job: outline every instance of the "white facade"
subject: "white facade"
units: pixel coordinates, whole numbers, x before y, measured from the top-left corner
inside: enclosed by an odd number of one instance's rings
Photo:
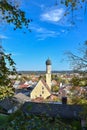
[[[46,82],[50,89],[51,91],[51,64],[46,64]]]

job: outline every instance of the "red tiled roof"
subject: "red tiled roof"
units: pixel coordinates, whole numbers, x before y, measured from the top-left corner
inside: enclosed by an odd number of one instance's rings
[[[19,85],[19,88],[28,88],[29,85],[25,84],[21,84],[23,85]]]
[[[34,102],[43,102],[43,98],[42,97],[38,97],[32,100]]]

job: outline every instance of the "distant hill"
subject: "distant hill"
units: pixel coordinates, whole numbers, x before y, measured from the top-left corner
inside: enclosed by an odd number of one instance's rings
[[[45,71],[18,71],[19,74],[45,74],[47,72]],[[67,74],[74,73],[75,73],[75,71],[69,70],[65,71],[52,71],[53,74],[62,73],[62,74],[69,73]]]

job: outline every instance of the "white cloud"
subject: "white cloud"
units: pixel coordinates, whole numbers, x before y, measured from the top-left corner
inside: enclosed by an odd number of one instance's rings
[[[0,34],[0,39],[8,39],[8,37],[4,35]]]
[[[35,31],[37,35],[35,36],[39,39],[37,40],[43,40],[50,37],[58,37],[56,36],[60,35],[60,33],[55,31],[51,30],[41,27],[37,26],[34,26],[30,28]]]
[[[39,32],[40,32],[37,36],[38,40],[43,40],[50,37],[53,38],[51,37],[56,37],[61,33],[54,31],[48,30],[44,28],[42,29],[40,28]]]
[[[41,14],[40,18],[42,19],[40,20],[46,21],[55,22],[59,22],[62,18],[64,15],[64,9],[62,8],[58,9],[52,9],[42,14]]]
[[[72,23],[72,21],[71,23],[72,19],[70,15],[68,15],[66,16],[68,17],[64,16],[65,12],[65,10],[66,9],[62,8],[57,9],[59,8],[53,8],[53,7],[49,9],[46,9],[46,11],[40,15],[40,20],[52,23],[56,25],[58,25],[63,27],[67,26],[65,27],[72,27],[73,26]],[[70,20],[71,18],[71,21]]]

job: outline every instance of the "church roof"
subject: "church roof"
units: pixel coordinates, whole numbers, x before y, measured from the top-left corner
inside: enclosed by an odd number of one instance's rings
[[[51,65],[51,60],[48,58],[46,61],[46,65]]]
[[[49,87],[46,82],[42,79],[41,80],[41,81],[47,89],[51,95],[51,91]]]

